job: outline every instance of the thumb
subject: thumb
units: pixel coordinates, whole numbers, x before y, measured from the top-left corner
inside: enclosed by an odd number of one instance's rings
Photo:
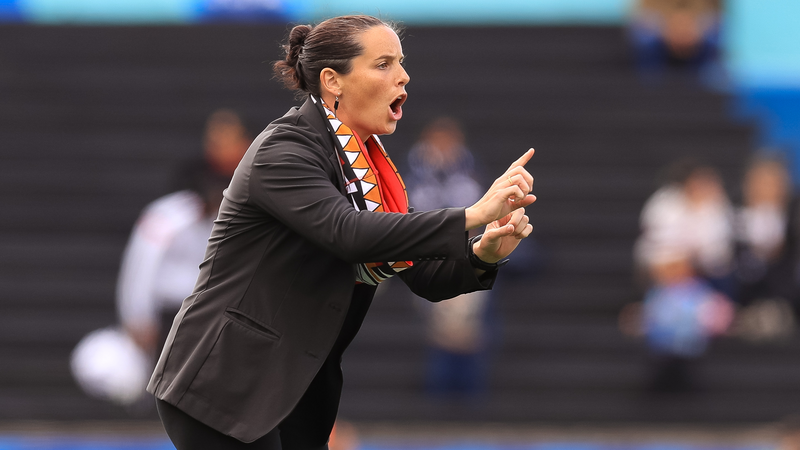
[[[495,228],[488,228],[484,231],[483,236],[480,240],[495,241],[503,237],[512,235],[514,233],[515,229],[514,225],[510,224],[506,224]]]

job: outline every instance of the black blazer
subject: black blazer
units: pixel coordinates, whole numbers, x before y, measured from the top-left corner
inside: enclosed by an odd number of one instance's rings
[[[302,107],[290,110],[285,116],[269,125],[248,149],[225,193],[194,292],[186,299],[176,317],[147,390],[215,429],[248,443],[271,431],[292,411],[325,360],[343,325],[355,284],[355,262],[414,260],[414,267],[399,274],[412,291],[425,298],[435,301],[490,287],[495,277],[477,278],[467,259],[464,209],[458,208],[407,214],[356,211],[345,195],[341,172],[327,123],[309,99]]]

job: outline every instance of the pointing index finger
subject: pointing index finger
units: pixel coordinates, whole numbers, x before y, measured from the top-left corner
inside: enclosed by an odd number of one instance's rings
[[[531,148],[523,154],[519,159],[514,162],[513,162],[509,168],[510,169],[523,166],[530,160],[534,153],[534,150],[535,149]]]

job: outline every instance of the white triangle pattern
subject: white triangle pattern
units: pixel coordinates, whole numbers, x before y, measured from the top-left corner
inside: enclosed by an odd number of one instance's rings
[[[339,140],[343,148],[346,147],[346,146],[350,139],[350,136],[345,136],[337,135],[337,137]]]
[[[350,165],[351,164],[352,165],[355,161],[359,155],[359,153],[357,152],[347,152],[346,150],[345,154],[348,159]]]
[[[381,206],[377,203],[365,199],[365,202],[367,207],[369,211],[374,211],[377,207]]]
[[[363,180],[364,177],[368,171],[368,169],[356,169],[354,168],[353,170],[358,179]]]
[[[375,186],[375,184],[370,183],[366,182],[362,179],[360,182],[361,185],[362,195],[367,195],[367,193],[371,191]]]

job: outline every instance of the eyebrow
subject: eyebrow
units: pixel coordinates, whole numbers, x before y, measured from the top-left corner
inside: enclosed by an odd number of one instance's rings
[[[375,58],[375,62],[376,61],[383,59],[396,59],[403,60],[407,57],[405,56],[407,55],[401,54],[399,58],[396,58],[396,56],[388,54],[385,54]]]

